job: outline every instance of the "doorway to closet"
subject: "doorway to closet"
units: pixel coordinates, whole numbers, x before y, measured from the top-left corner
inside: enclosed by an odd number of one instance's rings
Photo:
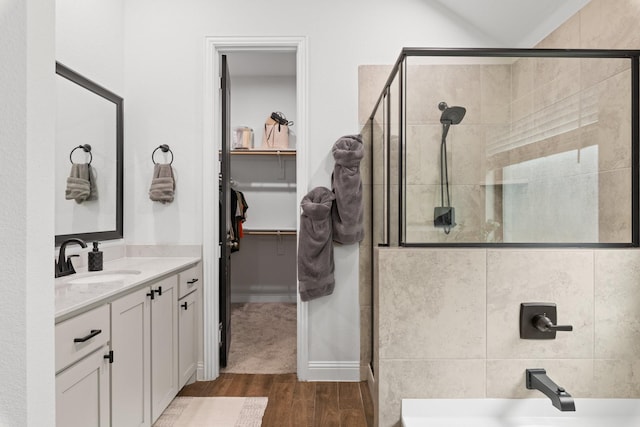
[[[254,373],[275,374],[296,372],[297,255],[296,142],[295,124],[296,104],[296,54],[292,51],[260,52],[243,51],[224,53],[221,60],[223,74],[222,87],[223,122],[221,200],[226,209],[221,216],[219,234],[223,248],[220,269],[221,273],[220,304],[222,339],[220,358],[221,373]]]
[[[307,189],[306,142],[307,100],[306,37],[206,37],[204,128],[203,210],[204,308],[204,363],[201,378],[209,380],[230,369],[239,361],[234,354],[233,344],[242,344],[237,352],[265,371],[280,369],[297,373],[299,380],[306,380],[308,371],[307,304],[300,301],[297,292],[297,231],[299,227],[299,202]],[[262,143],[265,122],[272,112],[280,112],[291,122],[288,146],[264,147]],[[226,218],[222,218],[220,203],[231,202],[241,196],[248,207],[240,221],[242,231],[227,240]],[[259,339],[278,331],[270,340],[278,350],[293,356],[288,358],[287,367],[270,367],[269,363],[282,358],[281,353],[267,350],[261,354]],[[228,90],[223,90],[223,57],[228,69]],[[253,141],[248,143],[239,130],[253,129]],[[226,152],[220,141],[224,131],[226,139]],[[232,214],[229,206],[229,221],[236,218],[237,208]],[[255,334],[243,340],[242,333]],[[249,367],[245,372],[257,372]]]

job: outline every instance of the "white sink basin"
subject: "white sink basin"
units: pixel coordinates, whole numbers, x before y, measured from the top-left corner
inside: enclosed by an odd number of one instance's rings
[[[65,283],[70,284],[90,284],[114,282],[125,280],[133,275],[141,274],[139,270],[115,270],[111,271],[92,272],[81,274]]]

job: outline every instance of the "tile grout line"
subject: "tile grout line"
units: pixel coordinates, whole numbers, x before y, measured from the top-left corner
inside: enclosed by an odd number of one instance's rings
[[[592,266],[593,270],[592,279],[593,304],[592,309],[592,335],[592,373],[592,381],[594,380],[595,376],[596,345],[596,335],[595,331],[596,327],[596,270],[596,252],[594,249],[592,252]]]
[[[488,284],[489,258],[488,249],[485,249],[485,281],[484,279],[485,287],[485,299],[484,303],[485,311],[485,353],[484,357],[485,361],[484,381],[485,389],[485,398],[489,397],[488,396],[488,378],[487,374],[488,368],[488,343],[489,339],[488,322],[488,292],[489,288]]]

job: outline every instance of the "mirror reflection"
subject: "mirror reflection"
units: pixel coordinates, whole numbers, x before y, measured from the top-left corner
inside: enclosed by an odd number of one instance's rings
[[[56,63],[56,83],[57,93],[55,153],[56,170],[55,183],[55,224],[56,246],[68,237],[102,240],[122,238],[122,107],[123,101],[120,97],[61,64]]]

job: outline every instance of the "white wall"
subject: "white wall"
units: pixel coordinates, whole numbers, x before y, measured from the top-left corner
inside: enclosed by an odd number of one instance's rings
[[[2,196],[0,200],[0,246],[2,289],[0,304],[3,326],[0,330],[0,344],[3,350],[0,366],[0,426],[51,426],[55,425],[53,344],[54,304],[51,250],[53,243],[53,166],[49,160],[53,154],[53,140],[54,122],[51,113],[54,108],[54,16],[53,3],[45,0],[37,1],[3,0],[0,4],[0,106],[0,178],[3,184]]]
[[[297,257],[295,236],[245,236],[240,243],[240,251],[231,255],[231,302],[297,302]],[[236,183],[235,188],[243,193],[248,202],[247,220],[243,225],[245,229],[274,229],[291,230],[296,228],[298,205],[296,198],[296,158],[292,156],[255,156],[237,155],[231,157],[231,175]],[[234,74],[234,69],[243,74],[269,72],[266,68],[273,66],[262,57],[263,61],[252,64],[252,70],[239,70],[233,53],[228,56],[231,76],[231,126],[250,126],[254,131],[254,148],[261,148],[265,120],[272,111],[281,111],[290,120],[296,121],[296,76],[258,76]],[[295,149],[295,123],[290,130],[290,146]],[[273,57],[273,61],[283,57],[281,53]],[[295,60],[290,62],[295,66]]]
[[[295,149],[296,116],[296,76],[271,76],[267,77],[237,76],[231,75],[231,127],[246,126],[253,128],[255,136],[254,148],[261,148],[265,120],[271,112],[278,111],[282,112],[288,120],[294,121],[294,125],[290,127],[290,147]],[[228,60],[233,62],[233,56]]]
[[[235,303],[254,302],[282,302],[295,303],[297,299],[297,259],[296,246],[297,240],[295,236],[247,236],[241,240],[240,251],[231,255],[231,302]]]
[[[107,128],[112,123],[84,123],[80,125],[66,123],[64,113],[57,122],[58,142],[55,158],[55,189],[56,205],[55,234],[115,229],[115,206],[111,202],[115,202],[115,167],[108,160],[115,156],[115,146],[104,148],[103,141],[115,141],[115,128],[113,128],[114,135],[103,135],[102,141],[96,133],[83,141],[73,139],[80,133],[89,131],[98,132],[101,127]],[[55,5],[56,19],[55,36],[56,60],[92,81],[118,95],[123,97],[124,86],[124,0],[56,0]],[[98,199],[79,205],[63,198],[70,167],[69,158],[70,148],[88,142],[93,146],[93,167],[97,177]],[[88,105],[105,108],[104,114],[116,110],[111,102],[99,102],[100,98],[58,76],[58,93],[62,90],[70,98],[71,91],[77,89],[77,97]],[[69,101],[77,104],[78,99],[58,100],[57,110],[71,108]],[[76,150],[73,161],[82,162],[85,157],[81,150]]]
[[[495,44],[485,36],[461,26],[422,0],[326,2],[305,2],[290,0],[229,2],[192,0],[176,2],[138,1],[125,3],[125,63],[127,116],[125,133],[129,150],[125,170],[129,171],[125,205],[126,241],[135,244],[158,243],[202,244],[202,163],[204,63],[204,37],[209,36],[241,35],[250,36],[308,36],[309,98],[308,188],[322,185],[329,187],[333,163],[331,147],[340,136],[358,132],[357,107],[357,66],[363,64],[394,62],[403,46],[452,46],[479,47]],[[359,363],[358,252],[358,245],[336,248],[336,288],[334,295],[309,303],[310,359],[320,366],[325,362]],[[178,176],[175,202],[167,206],[152,206],[146,197],[151,171],[149,156],[154,147],[162,143],[170,144],[175,154],[174,166]]]
[[[124,0],[56,0],[56,60],[100,85],[121,96],[124,91],[124,70],[123,66],[124,56],[123,50],[124,38]]]
[[[391,63],[396,59],[402,46],[487,46],[491,41],[467,31],[420,0],[404,0],[392,3],[384,1],[320,2],[311,3],[283,0],[267,3],[256,0],[241,2],[191,0],[178,2],[138,1],[125,3],[126,136],[129,150],[126,171],[136,170],[131,187],[127,188],[126,215],[131,228],[126,239],[132,243],[201,243],[201,161],[204,60],[204,36],[232,35],[309,35],[310,187],[330,184],[330,171],[334,164],[329,150],[339,136],[357,131],[357,65],[365,63]],[[177,184],[175,203],[159,207],[149,203],[146,197],[152,167],[149,155],[161,143],[169,143],[176,156],[174,165],[180,180]],[[284,23],[274,26],[275,18]]]

